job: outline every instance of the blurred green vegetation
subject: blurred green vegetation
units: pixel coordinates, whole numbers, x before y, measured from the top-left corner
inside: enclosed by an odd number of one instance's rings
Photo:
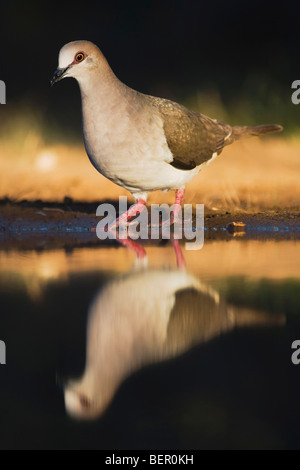
[[[200,112],[218,120],[225,121],[232,125],[249,125],[275,123],[284,125],[284,137],[298,136],[299,129],[300,106],[294,105],[291,100],[292,90],[290,84],[285,87],[274,82],[270,84],[267,79],[257,75],[249,75],[240,90],[235,90],[225,93],[212,86],[205,85],[197,90],[180,89],[170,86],[165,88],[163,93],[159,93],[156,87],[153,93],[179,102],[191,109]],[[17,150],[22,147],[28,135],[34,134],[40,138],[44,144],[50,145],[58,143],[82,143],[80,100],[79,92],[74,83],[72,87],[54,93],[50,103],[36,103],[28,97],[18,103],[10,104],[0,107],[0,140],[10,142]]]
[[[184,104],[188,107],[214,118],[225,121],[232,125],[252,125],[272,123],[277,123],[284,126],[285,136],[298,135],[299,131],[300,106],[293,105],[291,99],[292,92],[290,84],[285,87],[279,84],[268,82],[267,77],[263,77],[256,75],[249,75],[240,90],[231,90],[231,92],[223,95],[216,89],[207,87],[192,94],[186,99]]]
[[[261,279],[254,280],[244,277],[234,277],[219,280],[215,285],[221,294],[225,296],[227,302],[240,306],[248,307],[272,313],[285,314],[296,317],[299,316],[300,308],[300,279],[289,279],[279,280]]]

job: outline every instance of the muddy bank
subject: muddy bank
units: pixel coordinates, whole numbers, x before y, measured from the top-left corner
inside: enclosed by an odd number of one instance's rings
[[[67,198],[62,203],[35,201],[23,201],[16,203],[7,199],[0,201],[0,249],[33,249],[40,250],[63,247],[67,249],[77,246],[102,245],[107,246],[117,243],[112,240],[100,241],[91,229],[95,228],[99,219],[95,215],[99,202],[91,203],[79,203]],[[228,240],[238,237],[245,240],[254,239],[300,239],[300,211],[296,210],[289,211],[279,210],[265,212],[249,213],[240,211],[232,212],[205,211],[205,237],[206,241],[219,239]],[[146,240],[142,244],[151,244],[168,243],[167,239],[154,241]],[[105,201],[113,204],[117,208],[116,201]]]

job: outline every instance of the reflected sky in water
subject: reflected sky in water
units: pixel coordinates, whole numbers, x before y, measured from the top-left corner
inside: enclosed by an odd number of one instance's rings
[[[254,242],[235,240],[231,242],[208,242],[200,252],[183,252],[187,267],[177,267],[175,251],[171,245],[146,247],[147,261],[138,262],[133,252],[124,248],[87,248],[66,252],[62,250],[40,252],[0,252],[0,339],[5,341],[7,348],[7,365],[0,367],[0,410],[4,425],[1,432],[1,448],[156,448],[287,448],[297,446],[295,428],[300,412],[298,403],[299,381],[296,367],[291,365],[291,344],[299,332],[300,283],[299,242]]]

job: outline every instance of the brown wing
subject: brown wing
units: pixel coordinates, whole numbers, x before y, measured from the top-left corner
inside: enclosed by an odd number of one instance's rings
[[[171,101],[159,98],[148,96],[151,105],[157,108],[164,121],[164,129],[168,145],[173,155],[173,161],[169,163],[175,167],[184,170],[189,170],[209,160],[215,152],[220,153],[224,146],[225,139],[231,134],[232,130],[231,126],[225,123],[216,121],[204,115],[189,110],[181,105]]]

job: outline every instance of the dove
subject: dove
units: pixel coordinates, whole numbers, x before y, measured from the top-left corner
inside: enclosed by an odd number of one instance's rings
[[[186,184],[217,157],[225,147],[241,139],[283,130],[282,126],[275,124],[252,126],[233,126],[188,109],[182,105],[167,99],[147,95],[128,87],[117,78],[100,49],[90,41],[82,40],[71,42],[63,46],[59,53],[59,63],[51,81],[51,85],[65,78],[72,77],[77,80],[81,94],[83,121],[83,134],[86,151],[91,162],[100,173],[113,182],[131,192],[136,202],[120,217],[127,221],[145,208],[149,192],[159,190],[164,191],[175,190],[175,203],[173,207],[171,222],[176,221],[183,201]],[[120,219],[116,219],[115,225],[120,224]]]

